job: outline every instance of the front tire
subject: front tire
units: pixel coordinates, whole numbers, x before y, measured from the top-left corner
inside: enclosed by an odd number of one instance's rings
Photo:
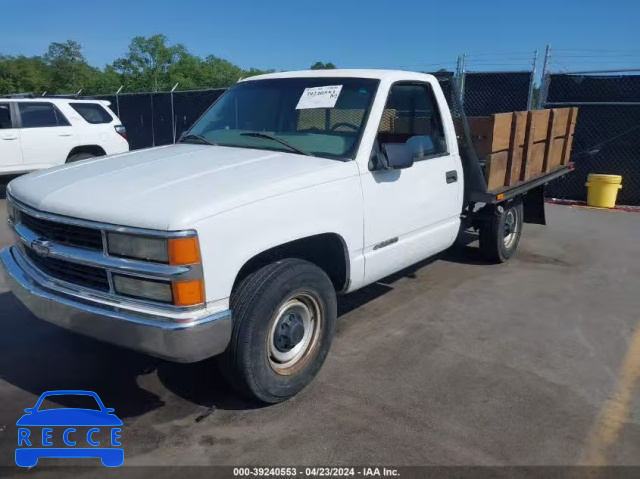
[[[243,280],[232,294],[231,305],[233,312],[233,329],[231,341],[220,361],[222,373],[236,390],[244,395],[266,403],[278,403],[296,395],[312,381],[326,359],[334,332],[337,313],[336,294],[332,283],[325,272],[313,264],[299,259],[284,259],[265,266]]]
[[[479,233],[479,241],[480,249],[484,257],[489,261],[493,263],[504,263],[514,256],[521,236],[523,223],[523,206],[521,201],[517,200],[505,205],[498,205],[490,218],[481,225]]]

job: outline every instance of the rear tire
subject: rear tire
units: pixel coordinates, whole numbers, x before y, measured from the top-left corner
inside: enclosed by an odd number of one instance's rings
[[[69,157],[66,162],[69,163],[83,160],[95,157],[96,156],[90,153],[79,153]]]
[[[326,359],[334,332],[337,313],[336,295],[332,282],[324,271],[313,264],[299,259],[284,259],[265,266],[242,280],[231,296],[231,307],[233,311],[233,330],[230,344],[219,362],[223,375],[239,393],[265,403],[278,403],[296,395],[312,381]]]
[[[480,250],[485,258],[492,263],[504,263],[514,256],[521,236],[523,223],[523,206],[521,202],[517,200],[504,205],[498,205],[493,213],[491,218],[483,223],[480,228],[479,235]]]

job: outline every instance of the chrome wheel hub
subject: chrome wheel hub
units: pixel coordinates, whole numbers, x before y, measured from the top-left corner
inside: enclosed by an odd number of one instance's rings
[[[319,301],[310,293],[296,293],[282,304],[272,319],[268,341],[269,364],[276,373],[286,375],[293,374],[303,366],[315,351],[324,325],[323,316]]]
[[[504,232],[503,242],[506,248],[511,248],[515,242],[517,238],[519,225],[518,210],[516,208],[512,208],[507,211],[505,219]]]

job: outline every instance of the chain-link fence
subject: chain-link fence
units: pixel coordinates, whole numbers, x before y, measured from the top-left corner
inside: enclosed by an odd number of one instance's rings
[[[585,182],[589,173],[619,174],[623,176],[623,187],[618,198],[621,204],[640,205],[640,141],[640,73],[621,72],[614,75],[609,73],[545,74],[542,81],[540,103],[543,108],[578,106],[579,112],[571,158],[576,164],[576,172],[550,184],[547,191],[548,195],[558,198],[577,200],[586,200]],[[104,95],[97,98],[110,101],[112,109],[117,113],[127,131],[131,150],[173,143],[225,90],[212,89],[208,90]],[[483,116],[501,112],[520,111],[530,108],[533,100],[534,71],[488,72],[463,72],[457,75],[452,72],[441,71],[434,74],[438,79],[451,108],[455,109],[453,84],[460,88],[465,112],[468,116]],[[330,122],[340,122],[337,117]]]
[[[567,73],[546,75],[543,84],[543,107],[548,108],[575,106],[579,108],[571,157],[575,165],[575,173],[566,176],[563,181],[550,182],[547,191],[548,195],[558,198],[584,201],[586,197],[585,184],[589,173],[614,174],[623,175],[623,187],[618,196],[618,204],[640,205],[640,111],[640,74],[636,71],[622,72]]]
[[[510,71],[508,72],[467,72],[462,75],[460,83],[465,112],[469,116],[485,116],[497,113],[528,110],[533,84],[534,71]]]
[[[199,116],[226,90],[224,89],[165,92],[145,93],[131,93],[93,97],[109,101],[111,105],[111,109],[116,113],[127,130],[127,134],[131,149],[137,149],[170,144],[192,125]]]
[[[557,60],[552,59],[551,49],[548,45],[543,61],[539,62],[537,50],[532,56],[523,52],[499,55],[487,52],[459,56],[455,72],[443,69],[433,73],[439,81],[456,122],[460,122],[459,104],[468,116],[486,116],[497,113],[530,110],[534,108],[579,107],[571,159],[576,164],[576,172],[548,185],[548,194],[560,199],[586,200],[585,182],[589,173],[619,174],[623,176],[623,188],[619,195],[619,204],[640,205],[640,77],[640,70],[567,73],[564,62],[583,57],[584,53],[556,51]],[[119,93],[94,97],[110,101],[111,107],[126,127],[131,149],[145,148],[173,143],[224,93],[225,89],[144,93]],[[361,105],[353,104],[315,118],[312,111],[304,111],[300,119],[302,125],[330,127],[345,122],[358,122],[362,114]],[[536,70],[538,62],[542,64],[542,78],[540,89],[536,87]],[[461,102],[454,101],[455,89],[459,90]],[[488,67],[498,66],[498,71],[481,71]],[[566,73],[548,73],[553,69],[562,69]],[[454,62],[445,62],[449,69]]]
[[[197,118],[223,93],[225,89],[206,90],[102,95],[93,97],[109,101],[112,109],[118,116],[127,130],[131,149],[137,149],[170,144],[192,125]],[[527,103],[530,92],[532,72],[510,72],[464,73],[461,78],[448,70],[433,73],[438,79],[450,106],[455,104],[451,101],[453,93],[452,82],[456,81],[462,92],[466,114],[470,116],[487,115],[495,113],[527,109]]]

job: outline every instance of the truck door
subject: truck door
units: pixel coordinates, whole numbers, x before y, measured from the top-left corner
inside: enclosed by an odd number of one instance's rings
[[[16,126],[13,120],[14,114],[12,110],[12,104],[8,102],[0,103],[0,172],[19,171],[23,162],[19,131]]]
[[[414,159],[413,165],[407,169],[393,170],[376,169],[362,173],[362,183],[364,199],[364,231],[365,283],[372,282],[448,248],[454,242],[459,229],[462,198],[462,168],[456,145],[450,143],[456,141],[450,125],[447,133],[434,91],[429,83],[415,82],[399,82],[391,85],[372,153],[372,164],[377,163],[375,158],[382,150],[399,152],[409,149]],[[442,104],[446,104],[442,93],[438,90]],[[447,126],[452,122],[447,111]]]

